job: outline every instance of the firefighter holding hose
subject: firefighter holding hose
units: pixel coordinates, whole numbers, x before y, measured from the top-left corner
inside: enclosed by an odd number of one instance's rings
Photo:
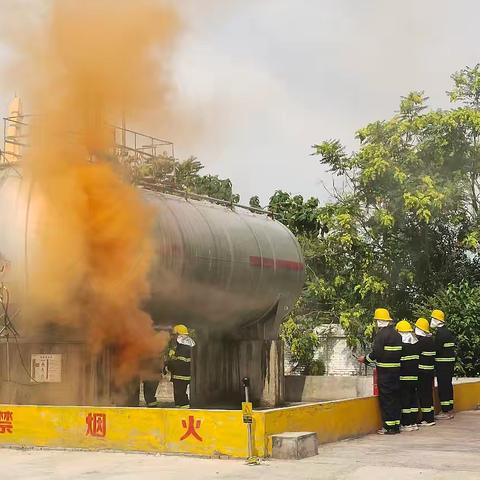
[[[190,401],[187,392],[191,379],[191,366],[192,350],[195,345],[195,341],[190,337],[188,329],[185,325],[180,324],[174,326],[172,334],[172,341],[169,350],[164,373],[168,370],[171,374],[171,380],[173,384],[175,406],[181,408],[190,408]]]

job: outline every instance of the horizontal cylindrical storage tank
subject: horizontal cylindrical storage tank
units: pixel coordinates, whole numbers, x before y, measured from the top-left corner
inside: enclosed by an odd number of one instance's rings
[[[279,304],[286,315],[298,297],[304,281],[304,263],[300,248],[294,236],[285,226],[266,215],[252,213],[248,210],[223,206],[207,201],[200,201],[143,189],[141,193],[149,204],[155,208],[155,225],[154,244],[156,253],[151,270],[151,299],[146,306],[155,321],[161,324],[186,323],[193,326],[211,326],[226,330],[246,325],[261,319]],[[29,250],[34,242],[34,229],[30,216],[36,202],[35,187],[31,188],[13,168],[2,168],[0,172],[0,271],[3,263],[10,263],[4,279],[14,278],[28,286],[28,262]]]

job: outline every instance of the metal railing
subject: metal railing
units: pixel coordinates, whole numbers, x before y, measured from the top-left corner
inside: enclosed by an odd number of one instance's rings
[[[174,157],[175,153],[173,142],[161,139],[125,128],[114,125],[108,125],[113,139],[113,154],[120,158],[129,157],[141,162],[150,159],[161,157]],[[3,132],[4,141],[3,152],[3,162],[19,161],[24,155],[24,150],[29,147],[28,139],[30,136],[31,119],[39,116],[35,115],[8,116],[3,118],[4,125]],[[72,136],[72,140],[79,135],[79,132],[64,130],[60,132],[54,132],[53,134]]]
[[[117,126],[112,126],[113,130],[114,146],[117,156],[126,156],[131,154],[140,159],[149,158],[151,159],[161,157],[175,157],[174,143],[172,142],[147,135],[125,128]]]
[[[175,152],[174,143],[122,127],[113,125],[108,125],[111,129],[113,138],[113,152],[109,152],[113,158],[130,165],[141,165],[159,158],[175,158]],[[38,115],[23,115],[11,117],[4,117],[4,143],[3,150],[0,150],[0,168],[14,167],[21,162],[24,152],[29,146],[28,140],[31,124],[29,120]],[[194,193],[187,190],[181,190],[165,183],[141,179],[135,182],[139,186],[151,190],[197,200],[202,200],[232,208],[239,208],[247,210],[253,213],[264,214],[274,218],[272,212],[258,208]],[[72,136],[72,142],[79,133],[66,130],[54,133]],[[15,130],[14,134],[10,134],[13,130]]]
[[[244,205],[230,201],[199,194],[186,190],[181,190],[164,183],[145,180],[141,180],[136,183],[137,185],[149,190],[170,194],[188,199],[198,200],[202,200],[232,208],[240,208],[246,210],[248,210],[253,213],[263,214],[268,216],[274,218],[273,212],[255,207]]]

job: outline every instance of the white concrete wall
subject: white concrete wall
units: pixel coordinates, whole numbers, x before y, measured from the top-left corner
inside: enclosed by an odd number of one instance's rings
[[[325,375],[344,376],[360,375],[364,373],[355,358],[347,344],[346,338],[343,329],[338,325],[322,325],[314,329],[321,340],[321,344],[316,353],[314,358],[322,360],[324,362],[326,370]],[[293,372],[290,353],[285,346],[285,375],[298,375],[298,372]]]
[[[373,393],[373,376],[311,376],[293,375],[285,377],[285,394],[287,402],[310,402],[334,400],[371,396]]]
[[[359,365],[347,344],[346,338],[343,329],[338,325],[325,325],[317,328],[316,331],[320,337],[322,342],[315,357],[320,359],[325,363],[326,369],[326,375],[333,375],[337,376],[350,375],[358,375],[360,372]]]
[[[285,378],[285,394],[287,402],[312,402],[334,400],[369,396],[373,395],[373,376],[317,376],[287,375]],[[473,382],[477,382],[479,378],[454,378],[452,383],[456,384]],[[368,373],[372,373],[371,368]]]

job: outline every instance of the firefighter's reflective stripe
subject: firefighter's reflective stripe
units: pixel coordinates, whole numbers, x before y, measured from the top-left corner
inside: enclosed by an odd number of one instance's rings
[[[168,353],[168,357],[171,358],[175,356],[175,351],[174,349],[170,349]]]
[[[435,358],[436,362],[455,362],[455,357],[445,357],[443,358]]]
[[[180,380],[189,381],[191,380],[191,376],[172,375],[172,379],[176,380]]]
[[[447,400],[445,401],[441,401],[440,404],[445,406],[452,405],[453,405],[454,401],[453,403],[453,400]]]
[[[181,356],[175,356],[175,355],[170,358],[173,360],[177,360],[187,362],[191,362],[191,358],[189,358]]]
[[[385,424],[388,426],[395,426],[400,425],[400,420],[394,420],[392,421],[385,421]]]
[[[396,368],[400,367],[400,363],[391,363],[377,362],[377,366],[379,367],[386,368]]]
[[[429,413],[434,411],[434,406],[430,406],[432,407],[427,407],[421,408],[421,412],[424,413]]]
[[[418,376],[400,376],[400,380],[409,381],[414,381],[418,380]]]
[[[419,411],[418,407],[414,407],[410,409],[411,411],[411,413],[418,413]]]
[[[191,407],[188,405],[184,405],[182,406],[178,406],[177,408],[185,409],[189,409]]]
[[[407,414],[412,413],[412,409],[408,408],[402,408],[401,413],[403,413]]]
[[[419,369],[424,370],[434,370],[434,365],[419,365]]]
[[[404,361],[413,360],[417,360],[419,359],[419,355],[406,355],[408,356],[404,356],[399,360]]]
[[[402,346],[390,346],[386,345],[385,347],[384,345],[384,350],[387,351],[400,351],[402,350]]]
[[[368,353],[365,358],[366,362],[373,365],[373,364],[377,363],[374,360],[373,361]]]
[[[447,343],[445,343],[444,342],[443,347],[447,348],[450,347],[454,347],[455,345],[455,343],[451,342]]]
[[[436,352],[434,351],[425,351],[420,353],[422,354],[420,355],[427,356],[435,356],[436,354]]]

